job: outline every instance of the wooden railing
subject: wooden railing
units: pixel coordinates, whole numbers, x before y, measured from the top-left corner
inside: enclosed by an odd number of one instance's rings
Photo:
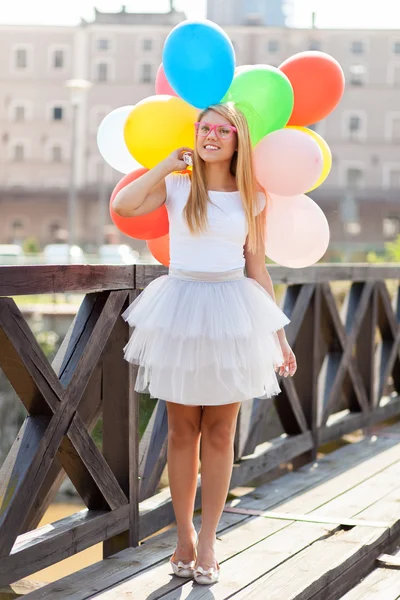
[[[35,266],[0,268],[0,366],[29,413],[0,471],[0,586],[17,580],[103,541],[104,557],[128,546],[137,546],[140,540],[175,521],[168,487],[157,493],[167,457],[167,426],[165,402],[158,401],[140,442],[138,430],[139,400],[133,389],[136,368],[124,361],[122,350],[130,335],[129,327],[119,315],[150,281],[167,271],[161,266]],[[286,334],[298,358],[298,371],[295,377],[281,380],[282,393],[272,402],[256,399],[242,403],[235,441],[235,458],[231,488],[244,484],[286,462],[313,457],[319,447],[348,433],[400,414],[400,372],[399,341],[400,301],[397,296],[400,266],[343,265],[294,270],[272,266],[269,270],[275,283],[286,286],[281,306],[291,320]],[[11,296],[25,294],[85,292],[85,298],[51,366]],[[43,528],[35,529],[67,474],[88,509]],[[103,446],[101,452],[89,434],[102,414],[103,420]],[[348,283],[343,304],[330,282]],[[278,416],[272,431],[265,432],[273,405]],[[392,301],[386,281],[397,291]],[[195,504],[200,507],[200,479]]]

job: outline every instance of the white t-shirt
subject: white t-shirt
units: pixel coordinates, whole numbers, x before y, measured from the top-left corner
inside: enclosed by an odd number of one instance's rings
[[[247,223],[241,199],[240,192],[230,192],[208,191],[209,197],[211,201],[208,205],[208,227],[204,232],[194,235],[189,231],[183,214],[183,210],[187,202],[191,186],[190,176],[172,173],[166,177],[166,205],[169,217],[170,231],[170,267],[184,270],[210,272],[222,272],[244,267],[245,263],[243,249],[248,231]],[[258,195],[259,213],[265,208],[266,200],[264,194],[259,191]]]

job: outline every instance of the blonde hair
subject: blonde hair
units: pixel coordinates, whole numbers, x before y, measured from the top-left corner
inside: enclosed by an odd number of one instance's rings
[[[213,111],[226,118],[237,130],[237,136],[238,146],[232,158],[231,167],[231,173],[235,176],[238,189],[240,193],[248,226],[248,248],[250,252],[255,253],[259,240],[264,240],[265,220],[265,211],[256,216],[259,211],[257,193],[258,189],[253,166],[251,140],[247,120],[241,111],[232,103],[227,103],[210,106],[200,114],[198,120],[202,119],[207,112]],[[197,234],[205,230],[207,226],[207,206],[209,201],[206,176],[205,162],[200,158],[195,144],[193,159],[193,171],[191,177],[192,184],[188,200],[184,210],[184,217],[192,234]]]

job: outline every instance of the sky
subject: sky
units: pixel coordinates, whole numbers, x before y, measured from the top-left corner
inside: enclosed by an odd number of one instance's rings
[[[316,26],[322,28],[400,28],[400,0],[342,0],[287,0],[287,10],[289,14],[289,24],[298,27],[310,27],[312,11],[316,11]],[[134,12],[160,12],[167,11],[169,6],[169,0],[29,0],[0,0],[0,24],[75,24],[83,17],[90,20],[93,15],[93,5],[104,11],[118,11],[122,4],[126,4],[128,10]],[[185,10],[189,19],[205,18],[206,12],[206,0],[175,0],[175,8]]]

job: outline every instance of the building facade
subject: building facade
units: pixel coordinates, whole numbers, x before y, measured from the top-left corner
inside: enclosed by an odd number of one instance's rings
[[[222,2],[218,2],[215,0],[207,0],[207,18],[215,22],[224,27],[229,26],[254,26],[285,27],[285,22],[284,4],[283,0],[230,0]]]
[[[70,182],[72,107],[66,81],[73,78],[88,79],[92,84],[79,109],[76,154],[76,174],[79,194],[76,239],[81,245],[96,245],[106,233],[121,241],[130,242],[110,226],[107,203],[108,190],[123,176],[104,164],[96,145],[97,128],[106,114],[118,106],[131,105],[154,93],[155,74],[161,61],[164,41],[173,26],[185,18],[183,14],[173,11],[165,15],[134,15],[124,11],[114,14],[97,12],[93,22],[83,22],[75,27],[0,26],[0,203],[2,217],[0,224],[0,243],[10,243],[28,236],[35,237],[41,245],[60,239],[67,228],[67,201]],[[333,153],[332,173],[322,187],[310,195],[322,205],[331,226],[333,248],[347,243],[356,249],[379,248],[399,233],[400,201],[400,31],[326,30],[238,25],[225,28],[234,44],[238,64],[265,63],[277,66],[291,55],[309,49],[325,51],[335,57],[343,67],[347,81],[345,94],[338,108],[315,128],[327,141]]]

